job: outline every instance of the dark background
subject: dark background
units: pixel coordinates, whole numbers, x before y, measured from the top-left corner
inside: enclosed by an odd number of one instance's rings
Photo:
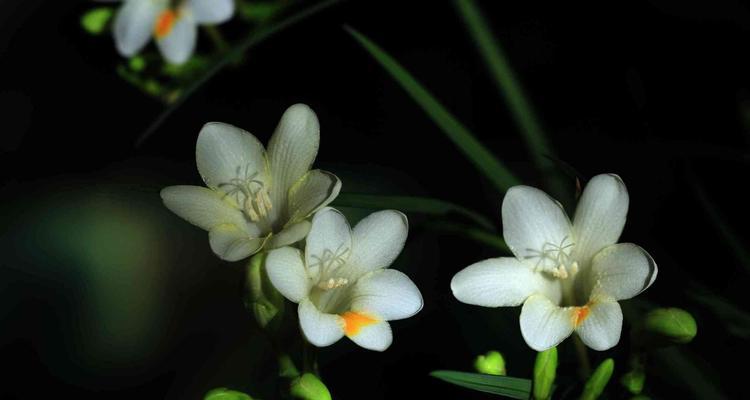
[[[198,91],[137,149],[134,142],[164,108],[122,80],[113,72],[119,60],[110,37],[90,37],[81,30],[77,20],[91,4],[56,1],[5,1],[0,4],[0,173],[2,177],[0,241],[0,359],[5,366],[0,391],[2,398],[199,398],[212,387],[226,386],[273,399],[272,386],[262,383],[277,367],[242,304],[243,265],[220,262],[210,251],[204,232],[178,219],[161,206],[158,189],[172,184],[200,184],[194,157],[195,137],[205,121],[225,121],[245,128],[266,142],[284,109],[297,101],[309,104],[320,118],[322,143],[316,164],[341,176],[344,191],[423,195],[445,199],[480,211],[498,223],[501,197],[390,77],[340,28],[347,23],[377,42],[401,62],[527,184],[542,185],[519,132],[451,2],[348,1],[287,30],[251,50],[244,66],[226,69]],[[695,314],[700,332],[693,344],[666,350],[650,359],[646,393],[655,398],[731,398],[743,388],[746,370],[731,363],[747,359],[750,330],[745,316],[749,266],[736,256],[725,233],[733,230],[740,248],[747,244],[748,139],[750,135],[750,9],[739,1],[677,2],[655,0],[617,5],[529,2],[522,6],[479,1],[544,124],[557,155],[587,178],[602,172],[617,172],[627,184],[632,200],[623,239],[647,248],[660,266],[659,278],[646,294],[624,305],[635,312],[650,305],[683,307]],[[406,272],[422,290],[426,307],[414,318],[394,323],[394,345],[383,354],[361,350],[346,340],[320,351],[323,378],[336,399],[412,398],[426,392],[435,398],[483,398],[428,377],[432,369],[470,369],[474,355],[494,348],[506,354],[510,376],[530,377],[534,354],[521,340],[516,309],[487,310],[460,304],[450,295],[449,278],[464,266],[499,253],[460,236],[429,228],[419,214],[409,214],[411,230],[407,248],[394,267]],[[626,371],[629,324],[625,324],[622,343],[611,351],[590,354],[594,362],[610,356],[617,360],[616,377]],[[561,348],[560,376],[574,377],[575,360],[569,340]]]

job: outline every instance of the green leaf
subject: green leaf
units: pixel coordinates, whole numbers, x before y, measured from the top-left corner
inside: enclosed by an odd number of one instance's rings
[[[114,13],[113,9],[109,7],[97,7],[86,12],[81,18],[80,23],[84,30],[90,34],[95,35],[99,35],[103,33],[107,25]]]
[[[392,57],[376,44],[359,32],[348,26],[344,29],[383,67],[427,114],[433,121],[478,169],[501,191],[505,191],[512,186],[520,184],[518,179],[489,151],[481,144],[469,130],[454,117],[451,113],[404,68]]]
[[[750,273],[750,254],[746,249],[745,244],[728,224],[725,217],[720,210],[711,200],[695,175],[690,172],[688,181],[690,182],[695,196],[703,208],[708,218],[724,242],[732,251],[738,263],[744,267],[746,272]]]
[[[687,292],[689,297],[709,309],[711,313],[717,317],[724,326],[728,333],[743,339],[750,339],[750,313],[740,308],[726,299],[713,293],[698,285],[692,284]]]
[[[556,370],[558,362],[558,356],[556,347],[551,347],[553,348],[538,353],[535,361],[534,370],[533,393],[535,400],[544,400],[549,399],[552,393],[554,382],[556,378]]]
[[[338,3],[343,0],[326,0],[311,6],[278,22],[264,25],[250,33],[246,38],[226,52],[209,67],[205,71],[202,75],[196,78],[191,85],[187,86],[152,123],[136,140],[135,144],[137,148],[160,127],[186,100],[226,66],[240,59],[245,52],[284,30]]]
[[[494,231],[495,227],[490,220],[476,212],[461,206],[445,201],[433,198],[413,196],[399,196],[352,193],[340,193],[338,197],[334,200],[333,204],[337,206],[361,208],[374,209],[381,209],[385,208],[394,209],[404,212],[409,212],[444,216],[450,214],[456,214],[461,215],[471,220],[486,229]]]
[[[218,388],[212,390],[205,395],[204,400],[252,400],[252,397],[244,393],[224,388]]]
[[[492,33],[488,24],[474,0],[455,0],[456,7],[486,64],[499,91],[506,101],[516,124],[521,132],[532,157],[540,172],[544,175],[554,194],[559,195],[565,192],[560,175],[551,159],[554,155],[553,149],[549,146],[548,141],[531,104],[527,99],[521,84],[515,75],[501,46]]]
[[[614,359],[608,358],[599,365],[584,386],[584,390],[581,396],[581,400],[596,400],[602,394],[612,375],[614,370]]]
[[[461,236],[492,247],[504,253],[511,254],[512,252],[499,234],[495,232],[491,232],[478,228],[471,227],[438,220],[431,221],[427,221],[425,225],[432,229],[456,234]]]
[[[237,3],[237,11],[241,18],[248,21],[257,22],[262,22],[271,18],[277,14],[284,6],[278,1],[255,1],[247,2],[241,1]]]
[[[518,399],[528,399],[531,391],[531,381],[526,379],[502,376],[480,374],[455,371],[439,370],[429,374],[434,377],[452,384],[474,390],[508,397]]]

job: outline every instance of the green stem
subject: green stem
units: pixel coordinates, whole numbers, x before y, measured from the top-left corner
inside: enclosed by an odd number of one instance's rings
[[[282,353],[278,355],[279,371],[279,376],[291,379],[294,379],[300,375],[299,371],[293,361],[291,357],[286,353]]]
[[[225,52],[230,47],[228,43],[224,38],[220,31],[214,26],[202,26],[203,30],[208,36],[212,42],[217,51],[221,53]]]
[[[591,367],[586,346],[585,345],[578,335],[574,335],[574,343],[576,350],[576,352],[580,367],[579,373],[582,380],[586,381],[591,374]]]

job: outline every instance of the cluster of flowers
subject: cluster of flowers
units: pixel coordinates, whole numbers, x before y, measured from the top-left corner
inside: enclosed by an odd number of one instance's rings
[[[373,213],[351,228],[342,213],[328,206],[340,192],[341,182],[333,173],[310,169],[317,154],[320,139],[318,118],[308,106],[297,104],[286,110],[266,149],[252,134],[233,126],[216,122],[205,125],[198,136],[196,153],[197,167],[207,187],[175,186],[164,188],[161,194],[166,206],[182,218],[208,231],[211,249],[222,259],[235,262],[262,251],[267,253],[265,268],[272,285],[287,299],[298,304],[299,323],[307,340],[317,346],[327,346],[346,336],[364,348],[383,351],[393,342],[389,321],[407,318],[419,312],[424,302],[419,290],[406,275],[388,268],[404,247],[408,231],[407,216],[391,209]],[[633,244],[617,244],[625,222],[629,199],[623,180],[614,175],[594,176],[583,192],[572,224],[560,204],[538,189],[520,185],[509,190],[502,204],[503,235],[515,257],[489,259],[470,266],[455,275],[450,285],[456,298],[465,303],[491,307],[522,305],[520,329],[529,346],[540,351],[555,346],[575,331],[592,349],[605,350],[618,344],[623,317],[617,301],[633,297],[652,284],[658,272],[655,263],[645,250]]]

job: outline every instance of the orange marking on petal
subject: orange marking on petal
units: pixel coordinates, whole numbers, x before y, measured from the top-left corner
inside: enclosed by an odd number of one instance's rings
[[[156,38],[160,39],[166,36],[171,32],[174,25],[177,20],[177,15],[175,11],[171,9],[166,9],[160,13],[156,20],[154,28],[154,34]]]
[[[356,335],[360,332],[362,328],[379,322],[378,320],[367,315],[351,311],[348,311],[340,315],[343,319],[344,323],[344,330],[346,335],[350,337]]]
[[[583,323],[590,313],[590,309],[588,305],[584,305],[586,306],[579,307],[575,307],[573,314],[573,323],[574,327],[578,327],[581,323]]]

